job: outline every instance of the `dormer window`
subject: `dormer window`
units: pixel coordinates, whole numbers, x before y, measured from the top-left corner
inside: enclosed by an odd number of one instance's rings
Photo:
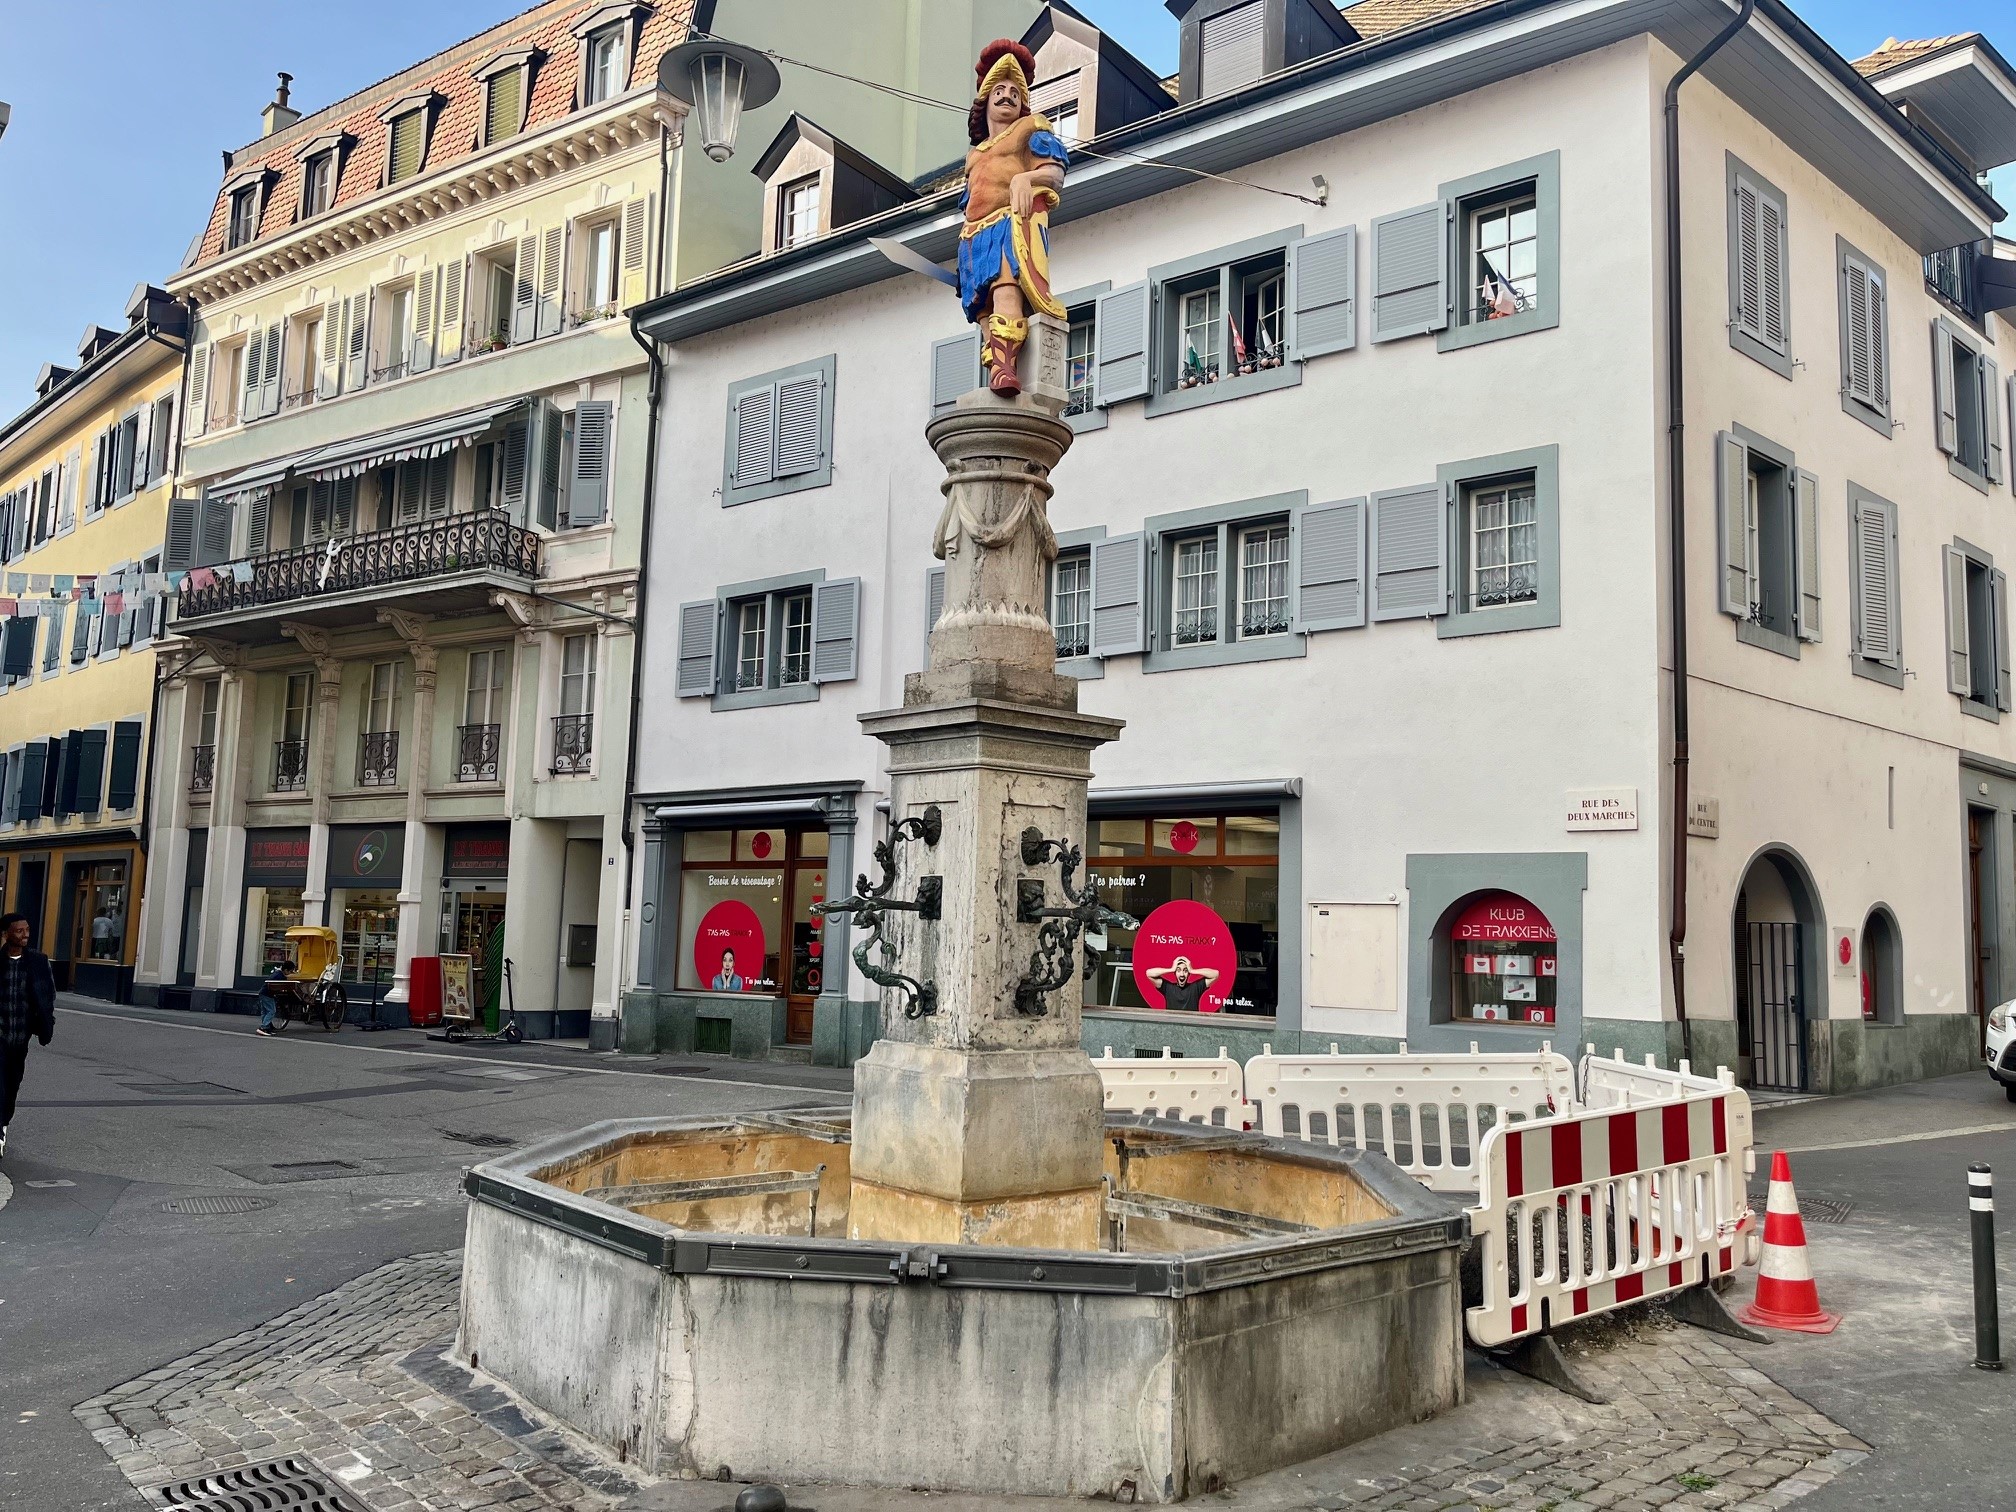
[[[416,176],[423,162],[425,145],[425,109],[416,109],[394,119],[391,124],[389,153],[388,182],[395,183]]]
[[[778,193],[778,215],[777,244],[780,249],[794,246],[817,237],[820,232],[821,206],[821,177],[815,173],[780,186]]]
[[[235,249],[251,242],[257,235],[259,212],[260,189],[256,183],[234,191],[231,196],[227,243],[227,249]]]
[[[1067,147],[1076,147],[1082,140],[1079,129],[1079,103],[1074,99],[1061,103],[1047,112],[1053,132]]]
[[[332,204],[335,180],[335,153],[333,149],[309,157],[304,164],[302,199],[302,218],[306,219],[326,212]]]
[[[524,129],[532,85],[533,69],[543,55],[539,49],[525,46],[511,49],[495,56],[475,71],[474,78],[485,85],[482,144],[487,146],[513,137]]]
[[[619,22],[592,32],[587,39],[584,105],[596,105],[623,92],[628,76],[627,23]]]

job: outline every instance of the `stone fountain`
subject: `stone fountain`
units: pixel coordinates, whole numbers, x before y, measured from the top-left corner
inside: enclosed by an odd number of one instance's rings
[[[851,1110],[602,1123],[473,1169],[458,1355],[617,1455],[659,1475],[1172,1501],[1323,1452],[1451,1405],[1461,1393],[1460,1210],[1375,1154],[1273,1140],[1238,1130],[1104,1113],[1100,1078],[1081,1047],[1079,935],[1104,913],[1078,873],[1092,751],[1119,734],[1121,722],[1078,711],[1078,682],[1058,675],[1043,600],[1051,474],[1073,439],[1063,420],[1063,325],[1035,316],[1018,397],[970,393],[926,431],[947,472],[936,546],[948,569],[928,670],[907,679],[903,707],[862,718],[889,750],[891,833],[876,849],[881,876],[832,909],[853,914],[863,975],[883,988],[884,1034],[856,1067]]]

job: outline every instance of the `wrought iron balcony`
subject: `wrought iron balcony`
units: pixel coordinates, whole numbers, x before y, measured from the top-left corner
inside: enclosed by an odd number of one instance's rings
[[[593,715],[588,713],[558,715],[554,717],[552,773],[556,775],[587,774],[591,768]]]
[[[239,582],[227,569],[199,587],[185,581],[179,601],[178,620],[188,621],[269,605],[280,606],[485,569],[531,579],[540,573],[540,541],[536,534],[513,524],[503,511],[489,510],[456,514],[251,557],[251,581]]]
[[[191,793],[210,793],[214,787],[215,745],[197,745],[192,747],[192,762],[189,789]]]
[[[395,730],[361,734],[357,782],[360,787],[382,787],[396,785],[398,773],[399,733]]]
[[[499,756],[501,744],[501,726],[494,724],[458,726],[459,754],[457,780],[461,782],[494,782],[499,774]]]
[[[275,759],[273,789],[277,792],[301,791],[305,788],[308,759],[308,742],[304,740],[282,740],[275,742]]]

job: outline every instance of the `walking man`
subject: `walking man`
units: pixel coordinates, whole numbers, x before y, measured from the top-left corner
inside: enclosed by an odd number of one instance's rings
[[[30,926],[25,914],[11,913],[0,917],[0,1155],[4,1155],[7,1131],[13,1117],[32,1034],[45,1047],[53,1036],[55,988],[49,959],[29,946]]]

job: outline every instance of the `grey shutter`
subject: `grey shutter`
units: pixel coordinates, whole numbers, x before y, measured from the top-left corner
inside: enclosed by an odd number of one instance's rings
[[[13,823],[17,818],[19,777],[19,756],[11,752],[0,750],[0,823]]]
[[[731,451],[729,466],[732,487],[744,488],[770,481],[773,476],[773,420],[775,405],[774,385],[766,384],[731,395],[730,403]]]
[[[1152,391],[1151,328],[1151,302],[1149,286],[1145,281],[1127,285],[1098,296],[1095,301],[1096,360],[1094,374],[1094,403],[1103,407],[1148,395]]]
[[[452,501],[451,497],[456,466],[455,454],[450,452],[429,460],[426,465],[427,471],[425,513],[428,518],[444,518],[450,511]]]
[[[103,481],[107,449],[108,433],[102,432],[93,438],[90,453],[87,492],[85,496],[84,510],[86,514],[94,513],[104,506],[105,500]],[[4,538],[4,527],[0,527],[0,538]],[[4,551],[0,551],[0,559],[4,559]]]
[[[437,274],[435,268],[422,269],[416,280],[413,310],[411,372],[429,371],[434,363],[435,334],[438,316],[437,305]]]
[[[1996,679],[1996,709],[2007,712],[2012,708],[2012,684],[2010,658],[2010,632],[2006,573],[1999,569],[1991,569],[1989,573],[1993,622],[1993,640],[1990,650],[1995,659]]]
[[[620,303],[626,308],[641,302],[649,296],[649,278],[650,210],[655,197],[647,195],[629,200],[624,207],[620,235]]]
[[[1886,277],[1880,269],[1871,268],[1866,271],[1870,329],[1869,352],[1876,407],[1887,416],[1890,411],[1891,398],[1888,365],[1888,318]]]
[[[718,658],[719,607],[714,599],[684,603],[679,610],[675,691],[678,697],[710,696],[716,691]]]
[[[1855,589],[1854,634],[1856,653],[1866,659],[1895,669],[1901,665],[1898,617],[1898,572],[1895,511],[1888,501],[1858,496],[1852,519],[1853,576]]]
[[[163,570],[182,571],[196,564],[199,499],[191,496],[170,498],[163,556]]]
[[[132,489],[137,492],[145,489],[149,482],[149,459],[151,435],[152,404],[144,404],[136,411],[133,448]],[[78,471],[73,467],[70,478],[70,491],[67,512],[74,517],[78,482]]]
[[[76,775],[73,812],[88,815],[99,814],[103,805],[107,732],[99,729],[87,729],[74,734],[73,739],[77,749]]]
[[[1840,324],[1842,343],[1842,391],[1848,398],[1880,410],[1872,346],[1871,276],[1859,259],[1843,254],[1839,273]]]
[[[133,809],[136,803],[140,752],[143,727],[141,721],[122,721],[115,724],[111,746],[110,778],[105,806],[115,812]]]
[[[1311,506],[1302,510],[1299,521],[1298,630],[1313,631],[1359,627],[1365,624],[1364,570],[1366,543],[1366,500],[1356,498],[1340,502]]]
[[[541,400],[535,408],[533,418],[537,428],[534,445],[537,466],[534,472],[537,484],[535,521],[540,525],[553,530],[557,521],[562,470],[564,430],[562,414],[549,402]]]
[[[271,488],[260,488],[249,497],[247,504],[247,531],[245,551],[247,555],[256,555],[267,551],[269,542],[271,502]]]
[[[2002,386],[1998,364],[1984,353],[1980,358],[1981,372],[1982,420],[1986,460],[1986,479],[1991,485],[2003,481],[2005,463],[2003,421],[2001,412]]]
[[[1446,227],[1448,216],[1447,202],[1437,202],[1373,219],[1371,226],[1372,254],[1372,343],[1444,330],[1448,319]]]
[[[1287,256],[1287,305],[1286,344],[1289,360],[1299,360],[1352,348],[1355,344],[1355,226],[1300,239],[1289,246]]]
[[[1739,175],[1734,182],[1731,212],[1734,229],[1730,275],[1731,319],[1738,330],[1761,340],[1761,298],[1759,274],[1759,196],[1757,188]]]
[[[1369,529],[1372,587],[1370,618],[1375,621],[1434,616],[1446,613],[1448,597],[1447,540],[1443,487],[1435,483],[1379,492],[1371,496]]]
[[[1943,319],[1935,319],[1932,329],[1934,372],[1933,377],[1936,417],[1936,441],[1938,449],[1952,457],[1958,453],[1958,409],[1956,387],[1954,379],[1955,342],[1952,330]]]
[[[29,677],[32,673],[33,646],[38,622],[36,618],[18,614],[4,621],[4,635],[0,635],[0,675],[10,679]]]
[[[1792,479],[1795,529],[1794,556],[1795,585],[1794,610],[1797,635],[1801,641],[1818,642],[1821,638],[1821,598],[1818,511],[1818,479],[1811,471],[1795,470]]]
[[[527,235],[518,240],[514,269],[513,298],[510,323],[510,342],[516,345],[533,339],[536,329],[538,309],[537,259],[540,239],[535,235]]]
[[[574,410],[573,451],[568,490],[570,526],[580,526],[601,523],[606,516],[610,469],[610,432],[614,405],[608,401],[581,401]]]
[[[365,386],[367,375],[369,331],[369,294],[360,293],[349,297],[345,302],[345,330],[346,360],[342,386],[345,391],[354,391]]]
[[[83,602],[80,600],[73,624],[70,653],[70,660],[74,663],[83,661],[87,653],[86,649],[89,631],[92,623],[92,617],[85,615]]]
[[[443,366],[456,362],[463,353],[463,301],[469,261],[466,257],[444,267],[441,274],[441,305],[436,361]]]
[[[1718,523],[1718,606],[1723,613],[1743,620],[1749,617],[1751,570],[1747,521],[1748,446],[1732,434],[1724,431],[1716,436]]]
[[[1947,638],[1947,684],[1949,691],[1966,699],[1972,695],[1970,628],[1967,599],[1967,556],[1955,546],[1942,546]]]
[[[1203,20],[1199,28],[1198,57],[1200,99],[1220,94],[1258,80],[1264,73],[1265,25],[1266,0],[1250,0]]]
[[[59,669],[62,661],[61,639],[65,616],[69,607],[67,602],[59,600],[45,600],[42,607],[42,616],[49,622],[44,644],[43,671],[50,672]]]
[[[540,238],[538,301],[536,319],[536,336],[543,337],[558,332],[562,326],[563,309],[564,261],[567,237],[565,226],[553,226],[545,229]]]
[[[1760,195],[1758,207],[1758,279],[1761,298],[1762,340],[1776,351],[1789,351],[1788,288],[1787,224],[1783,203],[1772,194]]]
[[[112,624],[113,638],[116,642],[116,623],[113,618],[101,612],[83,619],[80,607],[80,624],[88,626],[87,641],[87,657],[98,658],[109,646],[104,642],[103,633],[108,623]]]
[[[259,415],[268,416],[278,413],[281,397],[282,358],[285,328],[283,322],[273,322],[266,330],[263,368],[260,377]],[[136,454],[141,449],[136,444]]]
[[[54,748],[54,766],[56,773],[54,800],[50,807],[52,817],[62,818],[76,812],[81,748],[80,731],[72,730],[50,743]]]
[[[319,399],[333,398],[341,391],[343,346],[342,327],[343,300],[330,300],[324,307],[321,330],[321,349],[317,374],[316,393]]]
[[[329,532],[334,537],[347,537],[352,533],[358,479],[353,476],[332,481],[329,491]]]
[[[825,453],[822,422],[824,377],[816,373],[780,381],[776,387],[776,436],[773,473],[778,479],[816,471]]]
[[[201,565],[217,565],[231,558],[231,502],[228,496],[205,497],[201,504],[197,561]]]
[[[208,413],[208,394],[214,350],[210,344],[197,347],[191,358],[185,429],[190,436],[201,435],[207,427]]]
[[[924,665],[928,668],[930,664],[930,642],[937,623],[943,611],[946,588],[946,567],[942,564],[927,568],[925,590],[925,656]]]
[[[264,330],[254,329],[248,338],[243,351],[238,417],[242,421],[257,417],[260,412],[260,389],[264,351]]]
[[[1138,532],[1091,542],[1092,609],[1089,654],[1096,657],[1142,653],[1145,645],[1146,574],[1146,537]]]
[[[812,681],[816,683],[850,680],[857,676],[861,578],[847,578],[816,583],[813,587],[812,617],[813,641]]]
[[[422,512],[426,480],[424,468],[417,462],[409,461],[398,466],[395,476],[395,523],[402,525],[420,520]]]
[[[502,507],[516,523],[523,524],[525,519],[531,418],[515,420],[506,426],[501,443],[502,451],[501,477],[498,492]]]
[[[980,341],[977,327],[971,327],[961,334],[932,342],[930,408],[934,415],[950,408],[960,396],[981,386]]]
[[[48,744],[39,740],[30,742],[16,759],[19,770],[18,799],[15,806],[18,819],[27,821],[39,818],[43,812]]]

